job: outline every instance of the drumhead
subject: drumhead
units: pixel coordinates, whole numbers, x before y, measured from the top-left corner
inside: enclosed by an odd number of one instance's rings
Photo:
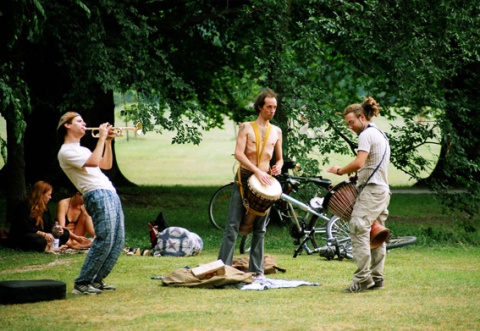
[[[272,183],[271,185],[263,185],[255,175],[251,175],[248,180],[248,185],[250,190],[255,194],[265,199],[272,200],[277,200],[281,197],[282,191],[281,185],[278,180],[272,177],[271,179]]]

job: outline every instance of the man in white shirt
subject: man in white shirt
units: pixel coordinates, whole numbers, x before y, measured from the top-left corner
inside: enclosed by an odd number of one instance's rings
[[[112,144],[113,137],[109,136],[112,126],[108,123],[100,124],[99,129],[99,136],[97,144],[93,152],[79,144],[86,131],[86,124],[77,112],[67,112],[61,117],[57,127],[57,133],[65,139],[58,153],[58,160],[62,169],[78,191],[83,194],[85,207],[87,211],[92,218],[96,235],[79,275],[75,280],[73,294],[98,294],[105,290],[115,290],[116,286],[104,284],[104,280],[110,273],[117,261],[123,249],[125,233],[124,226],[124,216],[120,200],[113,185],[107,176],[100,169],[110,169],[113,163]]]
[[[386,243],[374,249],[370,250],[370,233],[373,222],[377,221],[383,227],[388,216],[388,207],[391,194],[388,181],[388,168],[390,156],[390,146],[386,136],[371,120],[373,116],[377,116],[381,108],[372,97],[367,97],[362,104],[354,104],[347,106],[343,113],[347,126],[359,136],[358,143],[358,149],[356,158],[344,167],[334,166],[328,168],[327,172],[341,175],[358,172],[357,186],[361,191],[356,200],[349,223],[353,257],[358,269],[355,271],[352,284],[343,291],[350,293],[355,293],[370,289],[382,289],[384,281],[384,268],[386,253]]]

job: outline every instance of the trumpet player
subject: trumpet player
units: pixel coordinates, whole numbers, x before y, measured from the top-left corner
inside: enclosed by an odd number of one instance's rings
[[[86,124],[77,112],[67,112],[60,118],[57,128],[58,137],[63,137],[63,143],[57,155],[61,168],[79,192],[83,194],[85,207],[92,219],[96,235],[79,275],[74,282],[73,294],[98,294],[108,290],[116,290],[115,286],[106,284],[104,280],[109,274],[116,263],[124,245],[125,232],[124,227],[124,216],[120,200],[113,185],[109,179],[100,169],[111,169],[113,163],[112,146],[112,125],[104,123],[99,126],[98,141],[93,152],[79,144],[86,131]]]

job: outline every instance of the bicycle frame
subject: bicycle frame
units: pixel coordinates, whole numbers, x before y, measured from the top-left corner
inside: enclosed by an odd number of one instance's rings
[[[327,238],[327,246],[310,249],[307,244],[306,244],[315,233],[327,233],[326,227],[320,228],[313,227],[306,233],[304,233],[304,237],[298,248],[295,250],[294,257],[297,257],[304,249],[308,255],[318,253],[322,256],[324,256],[328,259],[333,259],[336,254],[340,258],[352,258],[347,249],[338,243],[337,238]],[[288,202],[290,207],[294,205],[308,213],[314,215],[318,218],[322,219],[327,223],[330,219],[325,214],[314,209],[308,205],[297,200],[286,194],[282,194],[281,199]],[[294,215],[295,222],[301,232],[303,230],[295,214],[292,209],[292,215]]]

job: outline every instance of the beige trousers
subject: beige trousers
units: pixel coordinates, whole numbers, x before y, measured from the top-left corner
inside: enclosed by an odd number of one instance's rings
[[[386,243],[373,250],[370,250],[370,232],[372,223],[376,220],[383,226],[385,226],[385,222],[388,216],[388,207],[390,200],[391,193],[387,187],[373,184],[368,184],[360,193],[354,206],[349,225],[353,251],[353,257],[357,267],[353,279],[353,283],[361,283],[366,282],[371,283],[372,280],[376,282],[384,279],[384,268],[386,253]]]

